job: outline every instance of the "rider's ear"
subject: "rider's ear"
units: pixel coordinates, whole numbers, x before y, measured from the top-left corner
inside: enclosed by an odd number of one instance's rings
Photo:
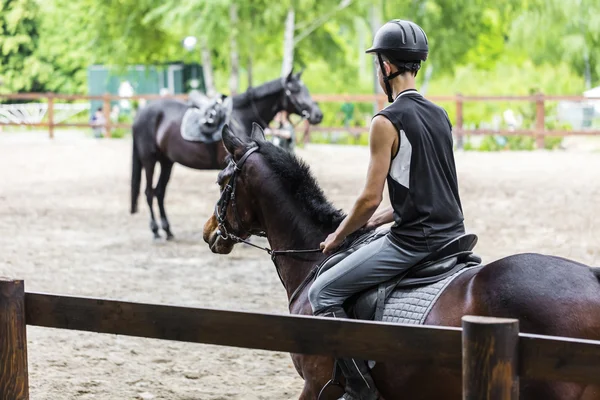
[[[251,139],[257,141],[265,141],[265,137],[264,132],[260,125],[253,121],[252,126]]]
[[[222,137],[224,145],[226,149],[229,153],[233,155],[237,150],[242,148],[244,144],[231,130],[227,124],[225,124],[222,130]]]

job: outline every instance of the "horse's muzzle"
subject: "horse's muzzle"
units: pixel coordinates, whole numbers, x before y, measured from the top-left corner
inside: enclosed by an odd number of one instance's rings
[[[313,108],[308,119],[310,124],[315,125],[321,123],[323,119],[323,114],[321,110],[317,107]]]

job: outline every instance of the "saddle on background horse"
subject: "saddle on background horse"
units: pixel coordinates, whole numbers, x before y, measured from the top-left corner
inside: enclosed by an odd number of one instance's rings
[[[222,129],[224,125],[230,123],[233,107],[232,98],[220,94],[213,98],[201,95],[190,96],[189,104],[192,106],[184,113],[181,125],[181,135],[185,140],[206,143],[213,143],[222,139]]]
[[[417,313],[416,320],[407,323],[422,323],[434,300],[449,281],[465,268],[481,265],[481,258],[472,252],[477,242],[477,236],[473,234],[464,234],[450,241],[401,274],[385,282],[357,294],[348,299],[344,306],[349,316],[358,319],[381,321],[385,320],[383,311],[390,307],[389,300],[393,294],[399,294],[398,299],[399,303],[406,300],[406,295],[416,294],[416,301],[424,307],[421,313]],[[318,269],[317,277],[360,248],[388,234],[389,229],[371,232],[359,238],[347,249],[332,255],[325,260]],[[428,291],[430,296],[418,296],[418,291],[427,289],[429,284],[433,290]],[[399,318],[386,318],[394,321],[407,322]],[[391,312],[404,312],[399,308]],[[413,307],[409,304],[409,308]]]

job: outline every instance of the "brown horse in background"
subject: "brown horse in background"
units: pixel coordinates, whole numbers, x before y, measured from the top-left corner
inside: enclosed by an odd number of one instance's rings
[[[136,116],[133,125],[132,177],[131,182],[131,214],[138,212],[137,201],[140,192],[142,168],[146,174],[146,197],[150,212],[150,227],[156,240],[160,237],[153,209],[153,198],[157,197],[162,227],[170,241],[173,237],[164,206],[166,191],[174,162],[190,168],[203,170],[212,169],[220,169],[224,167],[226,152],[221,141],[210,143],[188,141],[183,138],[180,132],[183,116],[192,105],[172,99],[159,99],[142,108]],[[249,132],[254,121],[264,127],[270,123],[278,112],[283,111],[303,116],[312,124],[319,124],[324,116],[317,105],[312,99],[308,90],[301,79],[302,72],[296,73],[292,71],[287,77],[270,81],[255,88],[249,89],[246,93],[232,97],[233,109],[231,118],[236,134],[242,136]],[[161,164],[161,171],[157,185],[153,188],[153,179],[154,169],[157,162]]]
[[[214,253],[229,254],[235,245],[253,234],[265,233],[272,250],[315,249],[339,224],[345,216],[329,203],[306,165],[293,155],[266,142],[261,129],[256,127],[248,140],[237,137],[225,126],[223,138],[231,162],[217,177],[223,194],[213,215],[204,225],[204,239]],[[425,321],[427,325],[461,327],[461,316],[472,315],[514,318],[519,320],[521,332],[588,339],[600,340],[600,270],[571,260],[547,255],[527,253],[513,255],[467,270],[451,282],[441,294]],[[380,393],[385,400],[404,399],[458,400],[462,398],[461,378],[434,366],[422,368],[411,367],[400,358],[394,363],[377,363],[371,372]],[[292,314],[313,315],[307,294],[312,279],[292,299],[292,294],[306,281],[317,264],[326,257],[321,253],[298,255],[279,254],[273,261],[290,300],[289,309]],[[600,387],[575,383],[520,380],[520,398],[524,400],[600,400]],[[300,399],[316,399],[321,389],[331,377],[334,359],[324,356],[292,354],[293,363],[305,383]],[[344,392],[329,390],[323,393],[324,399],[338,399]],[[235,173],[237,164],[242,165]]]

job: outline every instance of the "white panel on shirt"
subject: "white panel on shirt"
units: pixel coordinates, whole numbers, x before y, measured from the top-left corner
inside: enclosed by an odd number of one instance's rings
[[[410,168],[412,152],[412,147],[403,129],[400,132],[400,144],[398,152],[392,162],[390,170],[390,175],[395,182],[409,189],[410,173]]]

